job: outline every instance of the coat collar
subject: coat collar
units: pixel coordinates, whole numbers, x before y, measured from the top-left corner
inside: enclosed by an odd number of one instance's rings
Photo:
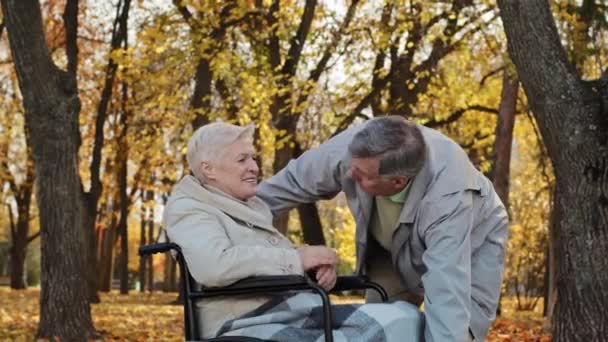
[[[405,202],[399,218],[399,222],[404,223],[413,223],[419,206],[427,191],[429,185],[433,177],[433,172],[431,169],[431,164],[430,159],[431,149],[427,148],[427,157],[422,168],[413,179],[407,200]]]
[[[274,233],[279,232],[272,226],[272,215],[267,205],[259,198],[255,196],[245,201],[239,200],[225,193],[218,189],[208,185],[203,185],[193,176],[187,175],[175,185],[175,189],[197,200],[215,208],[232,218],[248,226],[255,226],[270,231]]]

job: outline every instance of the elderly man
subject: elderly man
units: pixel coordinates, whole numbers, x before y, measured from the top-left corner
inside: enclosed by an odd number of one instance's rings
[[[371,119],[362,125],[352,127],[289,163],[286,168],[260,185],[257,195],[269,204],[274,213],[317,200],[331,198],[343,190],[356,222],[357,272],[366,274],[386,287],[393,299],[404,299],[417,304],[424,302],[426,321],[424,334],[426,341],[483,341],[495,316],[504,266],[508,221],[506,210],[496,194],[490,181],[476,170],[461,147],[441,133],[394,116]]]

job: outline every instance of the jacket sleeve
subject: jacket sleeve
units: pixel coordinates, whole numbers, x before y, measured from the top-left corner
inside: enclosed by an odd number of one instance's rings
[[[424,302],[426,322],[425,331],[425,338],[426,342],[461,341],[469,341],[469,330],[471,315],[471,244],[470,235],[473,223],[472,202],[472,195],[470,191],[465,191],[447,195],[424,206],[420,221],[421,227],[424,231],[423,239],[426,245],[426,249],[422,256],[423,262],[427,269],[422,278],[423,285],[425,292]]]
[[[224,228],[217,217],[203,211],[169,212],[166,217],[167,233],[170,240],[180,245],[192,276],[198,282],[208,287],[226,286],[249,276],[280,275],[294,274],[302,276],[303,270],[299,254],[296,249],[271,246],[251,245],[234,245],[228,237]]]
[[[508,216],[506,210],[495,193],[488,199],[487,207],[491,208],[485,219],[483,228],[486,233],[480,247],[474,251],[475,257],[471,262],[472,284],[471,329],[477,340],[484,340],[492,323],[496,316],[496,311],[500,297],[502,280],[505,264],[506,245],[508,238]]]
[[[262,182],[258,187],[257,196],[263,199],[268,204],[275,215],[281,212],[295,207],[300,204],[314,202],[321,199],[330,199],[337,195],[342,189],[342,178],[347,166],[343,164],[348,158],[348,146],[354,134],[358,131],[358,127],[352,127],[329,140],[318,147],[307,151],[298,158],[290,161],[286,167],[272,177]]]

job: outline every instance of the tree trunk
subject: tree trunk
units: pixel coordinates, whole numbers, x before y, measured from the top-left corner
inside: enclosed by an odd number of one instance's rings
[[[124,82],[122,85],[122,111],[120,121],[122,129],[118,141],[120,146],[117,153],[119,159],[117,173],[118,187],[120,203],[120,217],[117,229],[121,240],[121,248],[119,268],[120,282],[120,294],[128,294],[129,288],[129,282],[128,261],[129,257],[128,244],[128,220],[130,201],[127,190],[128,160],[129,146],[127,140],[128,122],[127,118],[129,114],[126,108],[127,94],[127,87]]]
[[[27,154],[26,177],[23,183],[18,187],[14,182],[11,184],[15,192],[15,197],[17,204],[17,221],[10,250],[11,268],[11,276],[10,285],[12,289],[25,289],[27,285],[26,271],[25,264],[28,244],[32,241],[34,237],[29,237],[30,210],[34,179],[34,167],[30,148],[31,142],[28,135],[26,135]],[[11,220],[11,230],[13,223]]]
[[[177,291],[176,276],[176,262],[170,253],[165,253],[165,266],[164,289],[165,292],[173,292]]]
[[[118,202],[116,193],[111,196],[108,196],[103,210],[106,214],[99,215],[103,218],[99,221],[104,222],[98,229],[97,238],[99,241],[99,247],[97,253],[97,260],[99,260],[99,290],[103,292],[108,292],[111,290],[114,271],[115,248],[117,241],[116,230],[118,225],[117,220],[117,215],[114,214],[115,209],[114,204]],[[103,216],[105,215],[105,223]]]
[[[556,225],[560,220],[560,214],[555,205],[555,189],[553,189],[552,200],[552,208],[549,227],[549,233],[547,253],[546,257],[545,280],[545,289],[543,313],[544,317],[553,317],[556,301],[557,303],[557,275],[559,259],[559,253],[558,246],[560,228]]]
[[[28,239],[23,239],[18,236],[17,235],[17,239],[13,240],[10,250],[10,288],[16,290],[23,289],[27,288],[27,281],[26,279],[25,268],[26,250],[27,244],[24,242]]]
[[[109,105],[112,98],[114,83],[118,66],[115,61],[109,58],[104,77],[104,85],[101,92],[100,99],[97,109],[94,140],[91,162],[89,168],[91,180],[91,186],[89,192],[83,193],[85,200],[85,218],[83,226],[87,247],[87,267],[89,271],[87,275],[89,296],[92,302],[99,302],[97,291],[101,286],[104,290],[109,291],[110,284],[99,284],[100,278],[96,270],[100,268],[102,261],[98,259],[96,254],[98,242],[96,232],[97,215],[99,199],[102,195],[101,168],[102,156],[101,156],[104,143],[104,126],[106,121]],[[110,53],[120,48],[127,36],[127,25],[130,7],[130,0],[120,0],[117,5],[115,18],[113,23],[110,47]],[[107,262],[102,269],[107,270],[112,268],[112,252],[110,252]],[[111,284],[111,272],[107,279]]]
[[[148,291],[151,292],[154,290],[154,275],[153,260],[153,256],[150,256],[147,260],[147,277]],[[154,243],[154,214],[155,216],[154,207],[154,203],[151,208],[151,212],[149,216],[148,225],[148,243]],[[149,190],[149,194],[151,194],[153,199],[154,192],[150,191]]]
[[[146,231],[148,216],[148,211],[146,207],[142,204],[140,216],[140,246],[143,246],[147,244],[146,237]],[[140,292],[144,292],[146,285],[146,259],[150,259],[152,257],[150,256],[146,258],[142,257],[139,258],[139,282],[140,286],[139,288]]]
[[[287,145],[275,151],[275,156],[273,164],[273,168],[274,174],[278,173],[281,169],[285,167],[289,161],[293,156],[293,148],[288,146],[288,143]],[[286,235],[288,228],[289,215],[289,211],[273,216],[273,223],[274,227],[278,230],[284,235]]]
[[[114,249],[116,239],[115,228],[114,230],[115,224],[111,223],[108,227],[101,229],[100,250],[99,264],[100,268],[99,281],[99,290],[103,292],[108,292],[111,290],[111,286],[113,271]]]
[[[297,209],[299,214],[300,220],[302,226],[304,242],[310,245],[324,245],[326,244],[319,215],[318,210],[314,202],[300,205]]]
[[[505,68],[498,117],[496,129],[494,148],[494,161],[492,171],[492,179],[494,187],[499,197],[509,213],[509,188],[510,166],[513,131],[518,93],[519,86],[519,82],[516,77],[509,75],[508,68]],[[496,315],[501,315],[502,308],[500,299],[496,311]]]
[[[550,8],[548,1],[498,0],[508,41],[509,53],[517,68],[518,73],[554,167],[556,178],[556,194],[555,209],[560,213],[557,225],[559,229],[559,252],[557,301],[553,318],[553,337],[555,341],[608,341],[608,261],[605,257],[608,243],[608,74],[598,81],[586,82],[582,80],[566,57]]]
[[[197,111],[192,123],[193,127],[193,131],[210,122],[208,116],[200,112],[210,107],[210,101],[212,77],[209,61],[205,58],[201,58],[198,63],[195,76],[195,85],[193,94],[190,103],[191,109]]]
[[[9,250],[10,256],[10,285],[11,289],[24,289],[27,287],[27,283],[25,271],[25,264],[27,245],[27,236],[18,233],[15,237]]]
[[[86,281],[85,265],[82,256],[85,252],[81,227],[82,203],[80,193],[77,157],[78,147],[78,116],[80,105],[76,84],[73,76],[57,68],[53,61],[46,45],[42,22],[40,4],[34,0],[1,0],[3,13],[10,42],[10,46],[24,103],[26,126],[31,138],[37,185],[37,198],[40,215],[41,237],[41,277],[39,337],[55,337],[68,341],[85,341],[94,334],[86,288],[82,286]]]
[[[90,303],[99,303],[100,301],[97,291],[100,286],[97,270],[98,270],[100,266],[98,262],[96,253],[98,244],[96,232],[95,228],[96,224],[96,210],[97,206],[96,201],[93,205],[90,194],[82,194],[84,206],[82,224],[84,245],[86,246],[84,259],[86,264],[87,291]],[[96,208],[93,210],[90,208]]]
[[[27,286],[25,270],[25,264],[28,241],[29,221],[30,217],[29,213],[30,205],[31,191],[26,202],[18,201],[18,211],[19,213],[16,228],[16,233],[10,249],[11,269],[11,274],[10,285],[12,289],[25,289]]]
[[[509,75],[508,70],[510,68],[505,68],[503,79],[503,85],[501,95],[501,101],[499,109],[498,120],[496,128],[496,136],[494,146],[494,159],[492,177],[493,184],[498,195],[509,212],[509,188],[510,166],[514,124],[519,85],[519,81],[513,75]]]

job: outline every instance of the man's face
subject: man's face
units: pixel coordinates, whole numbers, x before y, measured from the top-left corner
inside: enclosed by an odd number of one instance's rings
[[[406,177],[400,176],[382,176],[379,174],[380,162],[380,157],[354,158],[353,156],[350,171],[352,177],[359,185],[364,192],[374,196],[391,196],[402,190],[407,183]]]

